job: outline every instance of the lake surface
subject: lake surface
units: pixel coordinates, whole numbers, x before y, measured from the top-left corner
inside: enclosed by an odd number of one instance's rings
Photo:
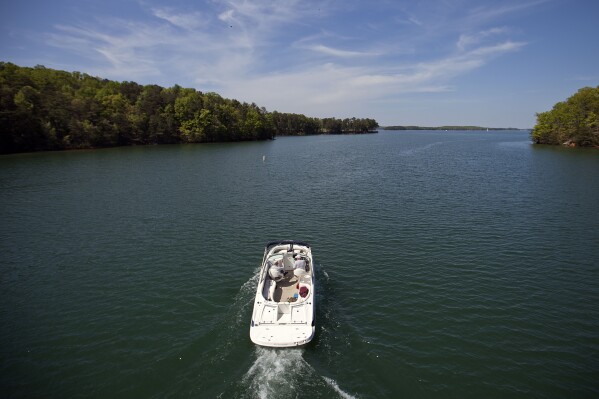
[[[532,146],[527,132],[386,132],[371,135],[284,137],[268,142],[119,148],[101,150],[0,156],[0,391],[3,398],[436,398],[599,398],[599,150]],[[267,241],[283,237],[311,242],[319,280],[316,337],[306,348],[279,350],[255,347],[248,335],[258,267]]]

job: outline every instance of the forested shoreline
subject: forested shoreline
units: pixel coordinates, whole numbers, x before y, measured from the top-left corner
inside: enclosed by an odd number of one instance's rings
[[[299,114],[271,112],[254,104],[242,103],[234,99],[226,99],[215,93],[203,93],[194,89],[175,86],[167,88],[156,85],[141,85],[131,81],[118,82],[91,76],[80,72],[68,72],[37,66],[33,68],[21,67],[11,63],[0,62],[0,153],[7,153],[91,148],[136,145],[265,140],[284,135],[343,134],[372,132],[379,126],[374,119],[345,118],[314,118]]]
[[[552,110],[537,114],[537,122],[531,133],[532,141],[537,144],[546,144],[572,146],[592,146],[599,147],[599,86],[595,87],[584,87],[565,101],[555,104]]]

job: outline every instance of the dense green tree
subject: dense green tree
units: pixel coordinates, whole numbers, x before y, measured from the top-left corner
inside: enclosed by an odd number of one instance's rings
[[[594,88],[588,87],[583,88],[565,101],[555,104],[552,110],[537,114],[537,122],[531,133],[532,141],[538,144],[562,144],[580,146],[599,146],[599,86]]]
[[[142,86],[134,82],[117,82],[90,76],[84,73],[59,71],[39,66],[32,68],[20,67],[10,63],[0,62],[0,153],[87,148],[147,144],[211,142],[272,139],[277,135],[303,135],[327,133],[357,133],[373,131],[378,125],[375,120],[350,118],[342,121],[334,118],[318,119],[290,113],[268,112],[264,107],[223,98],[216,93],[205,93],[176,85],[170,88],[151,85]]]

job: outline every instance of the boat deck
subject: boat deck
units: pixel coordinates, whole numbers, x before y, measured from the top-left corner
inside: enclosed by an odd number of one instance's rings
[[[288,240],[284,240],[267,244],[260,272],[260,281],[258,285],[251,322],[250,337],[255,344],[268,347],[295,347],[304,345],[311,341],[315,332],[314,313],[315,301],[313,265],[313,261],[309,244]],[[295,264],[298,254],[306,263],[306,273],[296,270]],[[307,289],[307,295],[299,298],[299,284],[303,292]],[[303,268],[303,264],[298,263],[298,267]],[[298,301],[293,295],[298,295]]]
[[[276,302],[289,302],[289,298],[292,298],[295,293],[299,293],[299,290],[297,289],[298,277],[294,276],[293,272],[288,272],[285,278],[278,282],[275,291],[273,300]]]

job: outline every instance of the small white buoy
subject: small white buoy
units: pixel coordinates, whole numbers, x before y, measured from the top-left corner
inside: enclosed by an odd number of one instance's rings
[[[266,157],[264,154],[263,157],[263,161],[264,163]]]

